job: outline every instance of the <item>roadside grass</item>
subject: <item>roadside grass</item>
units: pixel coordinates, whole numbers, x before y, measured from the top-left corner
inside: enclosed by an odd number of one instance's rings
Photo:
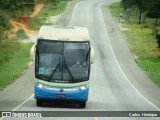
[[[63,12],[65,9],[68,2],[72,0],[61,0],[55,7],[52,2],[48,3],[46,3],[46,4],[42,9],[39,15],[37,16],[40,17],[44,17],[45,18],[51,16],[55,16]]]
[[[0,90],[1,90],[7,85],[10,83],[11,83],[22,74],[22,70],[23,72],[25,68],[26,69],[28,65],[27,64],[30,58],[30,54],[29,52],[33,43],[29,43],[25,44],[15,42],[15,43],[11,43],[13,46],[13,44],[15,45],[16,44],[16,47],[12,49],[6,48],[10,50],[8,51],[13,51],[8,53],[10,53],[8,60],[4,61],[5,62],[0,62]],[[0,52],[1,54],[5,54],[6,53],[2,53]]]
[[[19,29],[16,33],[18,39],[23,39],[27,38],[27,35],[26,35],[24,30],[23,29]]]
[[[160,86],[160,57],[155,57],[157,58],[142,58],[136,59],[137,64],[143,69],[141,70],[144,70],[147,75],[159,86]]]
[[[138,24],[136,20],[130,20],[130,24],[127,20],[127,22],[123,22],[119,23],[125,28],[128,28],[128,30],[126,30],[122,31],[122,32],[124,36],[127,41],[129,47],[132,53],[136,56],[135,59],[136,62],[143,71],[147,74],[149,78],[153,81],[159,86],[160,86],[160,50],[156,41],[157,41],[155,37],[152,33],[152,27],[154,20],[150,20],[152,19],[140,24]],[[118,16],[121,11],[123,14],[123,19],[126,19],[126,17],[125,13],[120,5],[120,2],[118,2],[109,6],[109,7],[111,10],[111,12],[116,21],[119,22]]]
[[[17,38],[10,40],[1,35],[0,38],[1,38],[0,41],[0,92],[4,88],[9,84],[11,83],[17,78],[21,75],[22,75],[24,70],[28,67],[28,63],[30,58],[30,50],[33,44],[34,43],[25,43],[25,44],[17,42],[18,40],[26,38],[26,36],[23,30],[20,30],[16,32]],[[38,18],[31,19],[27,24],[28,27],[35,30],[39,29],[41,25],[50,25],[50,23],[45,23],[45,18],[50,16],[54,16],[59,14],[63,12],[68,2],[72,0],[63,0],[59,2],[56,7],[54,5],[50,4],[45,5],[45,6],[37,17]],[[3,31],[1,28],[0,30],[3,32]]]
[[[47,17],[54,16],[55,16],[63,12],[65,9],[68,2],[72,0],[62,0],[55,6],[53,2],[46,3],[40,12],[37,16],[38,17],[33,18],[28,21],[27,26],[31,29],[35,30],[39,29],[42,25],[52,25],[52,23],[47,23],[45,22],[47,18]]]
[[[31,29],[35,30],[40,29],[41,25],[43,25],[45,21],[45,19],[43,18],[33,18],[31,19],[27,22],[27,26]]]
[[[8,62],[11,57],[13,53],[13,52],[18,50],[19,46],[18,45],[20,44],[16,44],[16,42],[12,40],[4,40],[2,41],[1,39],[0,44],[0,65],[3,63]]]
[[[160,52],[158,48],[158,46],[156,42],[155,36],[152,34],[152,30],[148,27],[144,27],[144,25],[140,25],[136,23],[127,24],[129,23],[125,24],[127,25],[123,25],[123,27],[126,27],[130,29],[131,30],[126,30],[122,32],[127,40],[128,43],[130,47],[130,49],[134,55],[135,54],[138,58],[157,57],[158,57],[158,53]]]
[[[120,2],[116,2],[118,3],[114,3],[109,6],[109,7],[111,11],[112,15],[116,21],[120,19],[118,17],[120,13],[124,13],[122,7],[120,7]],[[123,14],[123,19],[125,17],[126,18],[125,14]]]

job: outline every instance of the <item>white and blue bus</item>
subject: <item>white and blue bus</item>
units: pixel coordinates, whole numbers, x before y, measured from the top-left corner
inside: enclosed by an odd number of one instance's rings
[[[86,107],[86,102],[88,99],[89,88],[90,68],[94,60],[94,51],[90,44],[88,32],[87,28],[77,27],[72,27],[52,26],[42,26],[40,29],[36,45],[33,46],[32,51],[31,49],[32,54],[35,53],[35,75],[34,96],[36,100],[38,106],[42,106],[44,101],[48,100],[69,101],[79,102],[79,107],[84,108]]]

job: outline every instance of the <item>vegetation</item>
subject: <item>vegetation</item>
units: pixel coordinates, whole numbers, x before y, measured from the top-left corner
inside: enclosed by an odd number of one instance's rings
[[[20,38],[21,40],[27,38],[27,35],[26,35],[24,30],[23,29],[19,29],[16,33],[16,34],[19,40]]]
[[[16,0],[0,0],[0,41],[5,39],[4,34],[3,36],[4,32],[5,31],[6,31],[10,30],[12,26],[10,25],[9,20],[12,18],[17,18],[19,16],[24,15],[24,3],[31,2],[29,3],[34,3],[34,0],[20,0],[22,1]],[[34,7],[35,6],[31,6],[29,9],[31,13],[32,11]]]
[[[36,1],[40,3],[43,2],[45,4],[41,11],[38,15],[37,18],[33,18],[28,21],[27,24],[28,27],[35,30],[39,29],[41,25],[49,25],[52,23],[47,23],[45,22],[46,18],[50,16],[54,16],[59,14],[63,12],[69,0],[53,0],[55,1],[51,0],[38,0]]]
[[[27,68],[27,64],[31,55],[29,55],[31,47],[33,43],[27,43],[23,44],[18,41],[27,37],[23,29],[18,30],[15,34],[16,38],[9,38],[8,36],[14,32],[11,32],[12,27],[9,21],[14,18],[15,19],[19,22],[25,24],[21,20],[17,19],[21,16],[25,15],[25,11],[24,8],[25,4],[23,3],[28,3],[30,4],[28,8],[27,15],[28,15],[33,11],[35,3],[43,3],[45,4],[43,9],[38,18],[33,18],[28,21],[25,25],[29,28],[36,30],[43,24],[47,24],[49,23],[44,23],[45,21],[46,20],[40,17],[46,17],[56,15],[60,13],[64,10],[66,5],[69,0],[0,0],[0,90],[2,90],[5,86],[13,81],[20,76],[25,68]],[[46,13],[47,15],[45,16]],[[46,12],[47,9],[47,13]]]
[[[138,64],[145,72],[159,87],[160,85],[160,78],[159,80],[160,76],[160,57],[154,57],[156,58],[149,57],[151,58],[140,58],[135,61],[138,63]]]
[[[39,17],[45,17],[54,16],[59,14],[63,12],[65,8],[67,3],[69,3],[67,2],[71,0],[57,0],[58,2],[57,1],[56,5],[52,5],[56,3],[54,2],[56,1],[48,0],[51,2],[47,2],[45,6],[42,10],[39,15]]]
[[[40,26],[44,24],[45,20],[44,18],[34,18],[30,19],[27,23],[27,26],[31,29],[36,30],[40,28]]]
[[[6,62],[8,62],[12,55],[14,50],[18,50],[19,46],[18,48],[18,44],[16,44],[16,42],[12,40],[9,40],[5,41],[1,41],[0,46],[0,65],[1,65]]]
[[[134,8],[129,8],[131,9],[126,8],[128,9],[127,12],[133,14],[129,14],[130,20],[129,22],[125,21],[126,22],[121,22],[122,26],[129,29],[122,32],[127,40],[130,48],[131,52],[136,55],[135,61],[136,61],[138,65],[142,68],[152,81],[153,80],[159,87],[160,85],[160,50],[158,47],[156,38],[154,34],[152,33],[153,29],[153,23],[155,23],[155,20],[152,18],[146,18],[146,20],[140,24],[137,24],[137,21],[136,21],[134,16],[131,16],[137,13],[136,9]],[[112,14],[116,19],[116,21],[120,12],[121,12],[124,14],[123,19],[127,19],[126,9],[123,9],[124,6],[122,7],[120,2],[113,4],[110,7],[111,11],[112,9]],[[157,23],[157,27],[159,25],[158,21]],[[139,18],[140,17],[136,18],[139,19]],[[131,19],[132,18],[134,19]]]
[[[125,11],[127,11],[127,9],[130,9],[134,7],[137,8],[137,9],[139,13],[138,17],[139,21],[138,23],[140,24],[142,19],[142,14],[144,17],[148,16],[146,17],[156,18],[156,19],[160,18],[160,12],[159,14],[160,8],[160,0],[146,0],[148,1],[144,0],[122,0],[122,1],[121,3]]]
[[[142,15],[144,19],[145,18],[150,18],[154,19],[152,18],[157,19],[154,21],[156,21],[154,25],[153,23],[153,33],[154,33],[157,40],[158,47],[160,48],[160,35],[159,33],[160,29],[160,25],[158,25],[158,20],[160,17],[160,0],[146,0],[148,1],[144,0],[122,0],[121,4],[122,4],[123,7],[126,12],[126,14],[129,20],[129,15],[127,11],[131,9],[132,8],[137,8],[139,13],[139,21],[138,23],[140,24],[142,20]]]
[[[158,25],[158,20],[160,17],[160,12],[159,14],[160,6],[160,0],[150,0],[150,3],[147,7],[147,16],[151,18],[155,18],[156,20],[155,26],[156,25]]]
[[[23,15],[24,13],[24,7],[26,3],[33,3],[33,4],[36,2],[33,0],[1,0],[0,3],[0,9],[2,10],[6,10],[10,17],[14,18],[20,15]],[[29,11],[32,12],[34,8],[34,5],[32,6],[29,7]]]
[[[14,42],[13,40],[11,41],[6,41],[9,43],[12,48],[12,49],[7,46],[8,47],[4,49],[0,49],[4,51],[0,51],[0,56],[4,54],[6,55],[5,60],[0,62],[0,72],[1,70],[0,74],[1,78],[0,76],[0,90],[2,90],[6,85],[10,83],[21,75],[23,70],[27,68],[28,67],[27,64],[29,60],[30,56],[29,52],[31,48],[32,44],[33,43],[25,44],[21,44],[17,42]],[[15,49],[17,50],[13,50],[13,48]],[[4,52],[7,51],[7,53]]]
[[[13,39],[7,39],[6,37],[2,37],[5,38],[1,40],[0,43],[0,90],[2,90],[6,85],[10,83],[20,75],[21,75],[23,70],[26,68],[27,68],[27,64],[29,60],[30,56],[29,50],[30,51],[32,44],[33,43],[27,44],[23,44],[18,42],[19,38],[20,39],[26,38],[26,35],[22,29],[19,30],[18,30],[16,34],[17,34],[17,38]]]

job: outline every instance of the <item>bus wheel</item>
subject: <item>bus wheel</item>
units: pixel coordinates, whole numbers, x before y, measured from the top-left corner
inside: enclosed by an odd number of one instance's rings
[[[42,106],[43,104],[43,100],[37,100],[36,102],[37,106]]]
[[[86,106],[86,101],[81,101],[79,104],[80,109],[81,108],[85,108]]]

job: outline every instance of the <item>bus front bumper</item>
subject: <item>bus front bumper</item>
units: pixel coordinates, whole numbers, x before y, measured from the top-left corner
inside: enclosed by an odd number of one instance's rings
[[[48,90],[41,88],[40,88],[36,86],[34,86],[35,95],[34,93],[34,95],[35,99],[42,100],[66,100],[71,101],[69,100],[74,101],[86,101],[88,100],[88,96],[89,88],[83,89],[85,90],[70,91],[62,91],[64,92],[56,91]]]

